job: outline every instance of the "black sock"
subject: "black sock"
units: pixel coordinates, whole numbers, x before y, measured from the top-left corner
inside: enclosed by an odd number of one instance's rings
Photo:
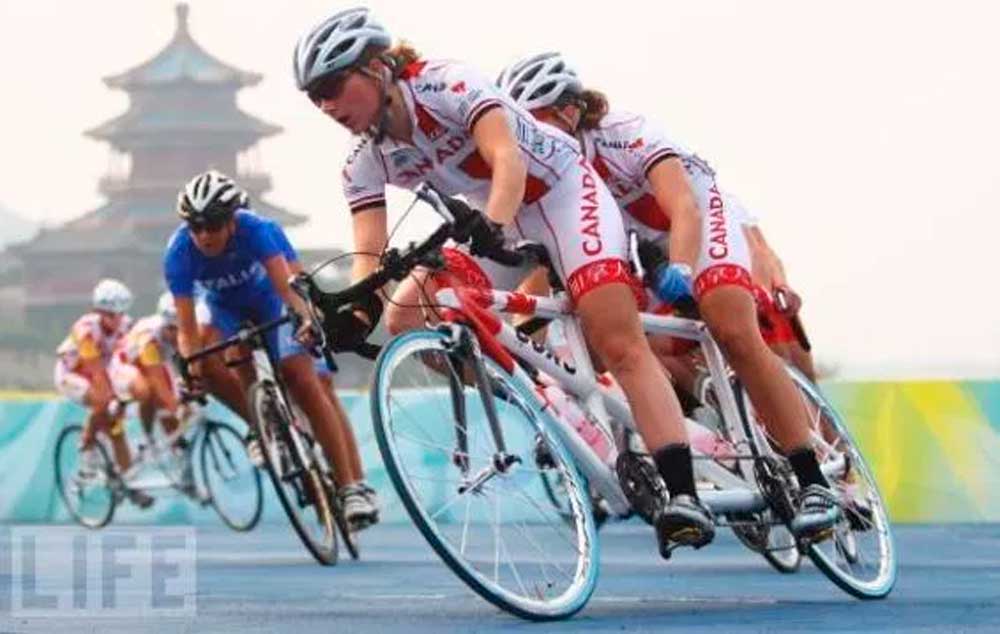
[[[805,488],[813,484],[817,484],[829,488],[829,484],[820,469],[814,450],[810,448],[806,447],[794,451],[787,456],[795,473],[801,487]]]
[[[663,478],[671,497],[681,494],[685,494],[697,498],[693,470],[691,448],[685,444],[670,444],[653,451],[652,455],[658,471]]]

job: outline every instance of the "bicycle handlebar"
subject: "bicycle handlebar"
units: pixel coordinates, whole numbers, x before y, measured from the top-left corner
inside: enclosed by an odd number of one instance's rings
[[[201,349],[186,358],[177,352],[176,359],[184,383],[191,383],[191,377],[189,369],[190,364],[212,354],[234,346],[246,343],[264,334],[289,322],[294,318],[290,313],[260,325],[241,329],[231,337]]]
[[[403,279],[420,265],[440,266],[440,262],[432,258],[450,238],[461,243],[470,240],[469,227],[481,217],[479,213],[460,200],[443,195],[428,183],[424,183],[415,190],[416,197],[428,204],[446,221],[421,243],[412,243],[402,252],[395,248],[388,249],[382,256],[379,268],[368,276],[339,291],[327,292],[320,289],[311,275],[303,272],[296,275],[290,280],[291,289],[303,298],[315,323],[322,323],[320,312],[331,314],[371,295],[390,281]],[[202,349],[186,358],[176,355],[183,381],[190,384],[189,364],[207,356],[233,346],[245,343],[292,320],[293,315],[286,315],[261,325],[242,329],[230,338]],[[497,247],[482,255],[503,265],[513,267],[529,264],[549,264],[547,253],[541,245],[526,243],[513,250]],[[380,346],[364,341],[352,346],[352,351],[366,358],[374,359],[380,351]],[[335,366],[326,334],[320,327],[318,347],[331,371]]]
[[[342,308],[364,299],[391,281],[403,279],[420,265],[441,266],[433,257],[449,239],[462,243],[469,240],[468,229],[480,217],[480,212],[474,210],[460,200],[443,195],[428,183],[424,183],[415,190],[416,196],[434,209],[446,222],[420,243],[412,243],[403,251],[393,248],[388,249],[382,256],[379,269],[342,290],[330,292],[320,290],[310,274],[301,273],[294,277],[290,285],[310,306],[311,311],[318,307],[325,313],[335,313]],[[481,255],[504,265],[513,267],[529,264],[548,264],[548,258],[542,246],[528,243],[513,250],[499,247]],[[380,349],[378,345],[362,342],[352,348],[353,352],[365,357],[374,359]],[[324,343],[322,348],[326,354],[330,350]]]

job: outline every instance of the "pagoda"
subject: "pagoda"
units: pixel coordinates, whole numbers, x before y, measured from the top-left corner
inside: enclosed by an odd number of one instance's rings
[[[8,249],[24,263],[25,319],[37,332],[61,331],[88,305],[91,289],[100,277],[119,277],[134,290],[137,299],[135,315],[151,309],[163,287],[161,261],[168,237],[179,223],[174,211],[178,189],[193,175],[211,167],[231,175],[250,193],[255,210],[291,227],[306,220],[261,199],[271,186],[270,177],[257,167],[256,146],[259,140],[279,133],[282,129],[244,112],[236,104],[237,91],[260,83],[261,75],[230,66],[205,51],[190,35],[187,4],[176,5],[176,30],[169,44],[146,62],[103,80],[108,87],[126,92],[130,103],[128,111],[84,133],[90,138],[110,143],[112,153],[109,172],[99,181],[99,189],[108,202],[55,229],[44,230],[32,240]]]

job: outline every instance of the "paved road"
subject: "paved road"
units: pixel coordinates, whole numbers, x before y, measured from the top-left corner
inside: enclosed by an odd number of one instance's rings
[[[0,633],[19,632],[115,633],[232,632],[475,632],[525,631],[736,632],[1000,632],[1000,525],[903,527],[896,530],[901,559],[899,582],[886,601],[860,603],[840,592],[808,563],[798,575],[781,576],[726,534],[702,552],[679,552],[669,563],[656,557],[651,533],[643,526],[630,524],[608,527],[602,534],[602,568],[599,586],[590,604],[570,622],[534,625],[500,612],[466,590],[437,559],[412,528],[405,525],[380,526],[365,534],[364,560],[324,569],[311,562],[282,524],[263,525],[250,535],[236,535],[216,526],[165,529],[167,538],[180,532],[182,546],[184,530],[196,535],[196,545],[185,551],[196,564],[196,579],[179,568],[181,579],[192,580],[197,592],[184,604],[189,613],[181,617],[126,615],[150,593],[119,592],[114,605],[88,617],[68,609],[31,617],[23,611],[26,595],[66,599],[73,587],[87,586],[91,603],[100,581],[74,579],[66,552],[51,536],[68,537],[64,530],[41,526],[0,529]],[[100,550],[108,533],[74,532],[79,543]],[[24,557],[34,535],[34,560]],[[135,535],[149,535],[150,529],[134,528]]]

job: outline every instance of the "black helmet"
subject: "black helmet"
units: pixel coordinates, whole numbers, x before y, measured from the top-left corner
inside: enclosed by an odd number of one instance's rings
[[[198,224],[213,223],[228,220],[238,208],[247,207],[249,202],[247,194],[230,178],[214,170],[209,170],[194,177],[185,186],[178,196],[177,212],[180,217],[190,224]]]

